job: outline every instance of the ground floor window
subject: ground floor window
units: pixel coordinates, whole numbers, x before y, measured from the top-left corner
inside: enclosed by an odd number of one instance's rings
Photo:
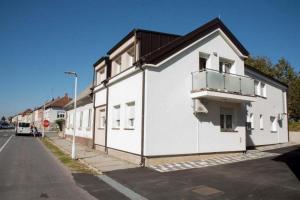
[[[273,116],[270,117],[271,125],[271,132],[277,132],[276,118]]]
[[[105,109],[100,109],[99,112],[99,116],[98,129],[104,129],[105,128],[106,120]]]
[[[220,117],[220,125],[221,131],[225,132],[232,131],[234,130],[233,117],[233,109],[231,108],[221,108]]]

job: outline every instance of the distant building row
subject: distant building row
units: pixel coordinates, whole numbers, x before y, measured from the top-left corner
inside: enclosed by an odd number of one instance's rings
[[[64,106],[67,104],[71,101],[71,98],[66,94],[62,97],[58,97],[47,102],[43,105],[40,106],[33,109],[27,109],[24,111],[12,117],[12,122],[15,124],[19,122],[26,122],[36,126],[40,131],[42,128],[42,123],[43,119],[49,120],[50,124],[50,125],[47,129],[47,130],[56,128],[56,124],[55,121],[59,119],[65,119],[66,111],[65,113]]]

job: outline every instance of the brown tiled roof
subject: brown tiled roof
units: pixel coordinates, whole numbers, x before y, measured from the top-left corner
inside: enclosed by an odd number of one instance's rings
[[[61,97],[57,97],[57,98],[52,100],[52,101],[46,103],[45,107],[46,109],[52,107],[58,107],[62,108],[72,100],[66,93],[65,96]]]

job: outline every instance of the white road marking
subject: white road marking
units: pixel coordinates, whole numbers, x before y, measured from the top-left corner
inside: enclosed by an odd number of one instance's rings
[[[6,146],[13,136],[12,134],[8,139],[2,146],[0,149],[0,153],[1,153],[5,146]]]
[[[146,200],[148,199],[144,197],[131,190],[118,182],[111,178],[105,175],[99,175],[98,177],[103,181],[108,184],[112,187],[118,191],[123,194],[130,199],[135,200]]]

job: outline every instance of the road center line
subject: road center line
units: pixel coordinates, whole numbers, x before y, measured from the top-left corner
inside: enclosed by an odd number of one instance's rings
[[[103,181],[118,191],[123,194],[130,199],[135,200],[146,200],[148,199],[144,197],[131,190],[123,185],[119,183],[113,179],[105,175],[99,175],[98,177]]]
[[[6,146],[13,136],[12,134],[2,146],[0,149],[0,153],[1,153],[5,146]]]

